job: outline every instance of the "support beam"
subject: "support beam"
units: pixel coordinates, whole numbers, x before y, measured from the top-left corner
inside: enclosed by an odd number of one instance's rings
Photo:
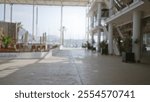
[[[132,45],[132,50],[135,55],[135,60],[136,62],[140,62],[141,52],[141,42],[142,44],[141,39],[142,39],[141,32],[141,12],[139,11],[134,11],[133,14],[133,33],[132,42],[133,40]],[[134,42],[137,41],[137,43]]]
[[[10,4],[10,22],[12,22],[13,12],[13,4]]]
[[[38,35],[38,5],[36,8],[36,38]]]
[[[34,0],[33,1],[33,8],[32,21],[32,40],[34,40],[34,25],[35,13],[35,7]]]
[[[98,26],[101,26],[101,12],[102,6],[100,2],[98,4],[97,16]],[[101,34],[101,29],[98,29],[97,43],[97,51],[100,52],[100,48]]]
[[[88,16],[87,18],[87,31],[89,31],[89,25],[90,21],[88,20],[90,20]],[[87,41],[89,41],[89,32],[87,32]]]
[[[113,27],[111,23],[109,23],[109,27],[108,31],[109,29],[108,40],[108,50],[109,54],[111,54],[112,56],[113,52]],[[112,10],[114,2],[113,0],[110,0],[109,12],[109,16],[112,16],[113,12],[113,8]]]
[[[60,25],[60,39],[61,41],[60,40],[62,47],[64,44],[64,34],[63,21],[63,4],[61,7],[61,12]]]
[[[6,0],[4,0],[4,15],[3,20],[6,21]]]
[[[87,41],[89,41],[89,32],[87,32]],[[89,31],[89,16],[88,19],[88,30],[86,31]]]
[[[91,33],[91,43],[92,47],[94,43],[94,35],[95,34]]]
[[[113,12],[114,0],[110,0],[109,3],[109,16],[113,15]]]
[[[93,14],[90,18],[90,29],[94,27],[94,19]]]
[[[91,30],[94,26],[94,19],[93,14],[90,18],[90,28]],[[91,32],[91,46],[95,45],[94,44],[94,34],[95,33]]]
[[[108,41],[109,39],[108,46],[108,51],[111,56],[113,53],[113,28],[112,24],[109,24],[109,30]]]

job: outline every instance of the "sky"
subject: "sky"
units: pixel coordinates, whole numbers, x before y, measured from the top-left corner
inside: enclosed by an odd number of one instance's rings
[[[63,7],[63,26],[65,26],[66,30],[65,29],[65,34],[64,38],[67,39],[84,39],[85,37],[85,32],[86,16],[86,12],[85,7],[74,7],[67,6]],[[61,10],[60,6],[38,6],[38,32],[37,35],[41,35],[45,32],[49,35],[55,35],[59,37],[60,35],[60,15]],[[33,6],[31,5],[13,5],[13,22],[21,22],[24,28],[30,32],[28,33],[32,33],[32,18],[33,18],[32,14],[33,10]],[[10,5],[7,5],[6,8],[6,21],[10,22]],[[0,20],[3,21],[4,10],[4,6],[2,3],[0,6]],[[35,6],[35,11],[36,13],[36,8],[37,6]],[[34,32],[36,32],[35,30]],[[36,21],[35,22],[36,24]],[[35,27],[36,29],[36,26]]]

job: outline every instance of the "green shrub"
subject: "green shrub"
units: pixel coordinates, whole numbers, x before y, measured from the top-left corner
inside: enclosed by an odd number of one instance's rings
[[[11,37],[9,36],[4,36],[2,39],[2,41],[5,49],[6,48],[8,47],[8,46],[11,42]]]

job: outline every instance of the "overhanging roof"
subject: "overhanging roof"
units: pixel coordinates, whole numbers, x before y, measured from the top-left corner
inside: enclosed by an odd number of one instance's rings
[[[6,4],[21,4],[34,5],[32,4],[39,5],[48,5],[61,6],[61,5],[66,6],[86,6],[87,5],[89,0],[0,0],[0,3],[5,3],[6,1]]]

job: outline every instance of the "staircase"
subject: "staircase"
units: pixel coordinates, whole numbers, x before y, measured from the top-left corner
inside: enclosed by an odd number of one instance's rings
[[[118,28],[120,27],[116,27],[116,29],[118,33],[121,38],[125,38],[124,37],[120,29]]]
[[[115,6],[117,10],[120,10],[126,7],[126,6],[123,1],[122,3],[122,0],[114,0]]]

